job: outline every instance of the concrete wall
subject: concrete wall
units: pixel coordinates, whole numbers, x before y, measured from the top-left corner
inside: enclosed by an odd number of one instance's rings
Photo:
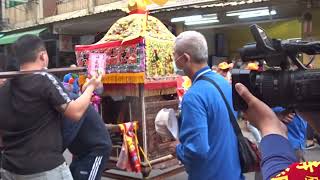
[[[118,1],[120,0],[95,0],[95,2],[96,6],[101,5],[102,5],[114,2]]]
[[[6,18],[9,18],[9,22],[10,24],[14,24],[28,21],[32,21],[36,22],[37,16],[37,4],[35,3],[27,3],[25,4],[17,5],[17,6],[9,8],[5,8],[5,12]]]
[[[116,0],[74,0],[62,1],[58,4],[56,0],[38,0],[37,3],[33,1],[13,7],[9,8],[3,8],[2,13],[1,13],[4,17],[9,19],[9,25],[4,30],[4,32],[24,28],[31,27],[38,24],[39,25],[46,24],[58,21],[62,21],[68,18],[73,18],[80,17],[103,12],[106,8],[108,11],[108,4],[111,3],[118,2],[120,3],[112,6],[116,7],[120,6],[122,1]]]
[[[45,2],[43,4],[43,15],[44,17],[48,17],[53,16],[57,14],[57,4],[56,0],[45,0]]]
[[[84,9],[88,8],[88,0],[73,0],[68,2],[62,3],[57,5],[57,14],[61,14],[69,12],[71,12]]]

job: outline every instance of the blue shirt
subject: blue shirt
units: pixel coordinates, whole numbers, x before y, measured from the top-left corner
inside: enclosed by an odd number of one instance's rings
[[[202,80],[194,81],[195,78],[201,73],[209,69],[209,67],[205,67],[196,73],[192,80],[193,80],[193,84],[184,96],[182,102],[182,107],[181,118],[179,121],[179,139],[181,143],[176,148],[177,157],[184,165],[190,180],[208,180],[221,179],[235,180],[244,179],[241,170],[238,152],[237,139],[229,119],[228,111],[222,97],[216,87],[209,82]],[[232,106],[232,93],[231,86],[222,76],[210,71],[203,75],[212,79],[218,84],[225,95],[230,105]]]
[[[293,121],[287,125],[288,131],[288,139],[290,143],[295,150],[304,149],[305,145],[305,141],[306,137],[307,122],[302,119],[299,115],[295,115]],[[280,107],[276,107],[272,109],[274,110],[273,111],[277,113],[277,112],[281,112],[285,110],[284,108]]]
[[[285,138],[279,135],[273,134],[266,136],[262,138],[260,145],[260,149],[262,157],[261,166],[261,171],[263,175],[263,179],[265,180],[269,180],[279,174],[292,164],[298,161],[295,154],[288,140],[288,139]]]

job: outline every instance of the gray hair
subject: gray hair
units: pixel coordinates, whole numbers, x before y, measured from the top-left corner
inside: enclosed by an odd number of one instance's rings
[[[208,49],[207,42],[205,38],[201,33],[194,31],[187,31],[182,33],[176,38],[175,43],[175,52],[178,54],[186,53],[191,56],[191,60],[196,63],[200,64],[205,63],[207,63],[208,59]]]

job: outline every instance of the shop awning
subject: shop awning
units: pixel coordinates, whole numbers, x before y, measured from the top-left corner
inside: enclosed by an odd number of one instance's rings
[[[2,38],[0,33],[0,45],[12,44],[13,43],[22,36],[28,34],[36,35],[39,36],[39,34],[47,29],[48,28],[41,28],[43,29],[39,29],[28,31],[17,33],[5,35]]]

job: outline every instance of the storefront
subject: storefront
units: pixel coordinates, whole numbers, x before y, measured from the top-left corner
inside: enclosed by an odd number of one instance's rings
[[[222,61],[229,61],[229,62],[240,59],[238,49],[253,41],[249,28],[250,24],[257,24],[265,29],[269,37],[274,38],[281,39],[304,38],[303,24],[306,20],[304,18],[304,14],[309,11],[316,15],[318,11],[306,7],[306,4],[290,1],[277,2],[273,1],[251,1],[250,3],[247,1],[237,1],[239,2],[229,3],[203,2],[195,4],[175,7],[170,7],[162,9],[156,9],[150,12],[165,22],[169,21],[174,24],[178,33],[188,30],[195,30],[201,32],[207,39],[209,51],[209,65],[217,64]],[[317,30],[320,30],[317,26],[317,22],[313,21],[313,37],[317,37]]]
[[[3,37],[0,36],[0,52],[3,52],[6,56],[12,53],[11,45],[20,37],[26,34],[31,34],[36,35],[40,37],[44,40],[49,55],[50,61],[49,68],[64,67],[70,66],[72,64],[76,64],[74,49],[75,44],[91,44],[96,42],[102,38],[105,33],[110,27],[118,18],[126,15],[126,13],[120,10],[113,10],[106,13],[101,13],[83,17],[76,17],[69,19],[61,21],[58,20],[54,23],[39,27],[39,26],[31,28],[24,29],[20,29],[15,31],[11,31],[7,33],[3,33]]]
[[[49,57],[51,60],[49,66],[49,68],[53,68],[57,67],[58,62],[57,49],[57,37],[50,32],[50,27],[43,27],[41,28],[37,27],[39,28],[28,29],[24,31],[6,33],[1,37],[0,38],[0,47],[1,51],[8,57],[12,57],[11,56],[13,50],[11,45],[18,39],[23,36],[27,34],[30,34],[38,36],[42,39],[44,40],[48,53]]]
[[[88,16],[70,19],[53,23],[53,33],[57,35],[58,45],[59,67],[64,67],[69,66],[72,64],[76,64],[75,52],[74,49],[75,45],[87,45],[95,43],[100,40],[115,21],[121,17],[125,16],[127,14],[120,10],[114,10],[106,13],[96,14]]]

